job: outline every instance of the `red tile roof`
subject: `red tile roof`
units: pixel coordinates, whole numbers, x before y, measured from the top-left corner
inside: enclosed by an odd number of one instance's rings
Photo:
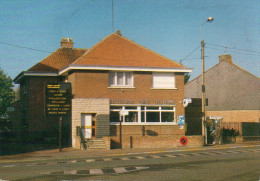
[[[58,70],[70,64],[78,58],[87,51],[87,49],[69,48],[63,48],[61,47],[44,59],[29,69],[27,70],[30,71],[51,72],[58,72]]]
[[[114,66],[135,67],[150,67],[173,68],[186,68],[180,64],[158,54],[128,39],[114,33],[104,39],[94,46],[87,52],[71,64],[79,65],[83,65],[106,66]]]

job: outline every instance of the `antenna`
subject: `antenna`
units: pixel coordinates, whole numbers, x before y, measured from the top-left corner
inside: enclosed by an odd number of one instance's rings
[[[112,0],[112,31],[114,34],[114,2],[113,4],[114,0]]]

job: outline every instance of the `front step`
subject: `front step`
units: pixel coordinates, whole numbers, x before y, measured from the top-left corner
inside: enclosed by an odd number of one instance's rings
[[[106,149],[106,145],[103,139],[104,138],[96,138],[92,139],[85,139],[85,141],[86,149],[88,150],[92,149],[90,150],[95,149]]]

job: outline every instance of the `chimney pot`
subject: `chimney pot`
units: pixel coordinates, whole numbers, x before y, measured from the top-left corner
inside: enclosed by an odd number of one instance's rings
[[[61,42],[61,47],[69,48],[73,48],[73,39],[71,38],[62,38],[60,44]]]
[[[120,30],[117,30],[116,33],[117,35],[122,36],[122,34]]]
[[[225,61],[231,64],[232,64],[232,56],[230,54],[226,54],[224,55],[219,55],[219,63],[223,61]]]

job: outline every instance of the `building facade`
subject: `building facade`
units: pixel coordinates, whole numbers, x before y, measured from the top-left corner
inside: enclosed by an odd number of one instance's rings
[[[69,126],[72,147],[80,147],[80,136],[90,139],[95,138],[107,138],[116,143],[120,141],[123,147],[151,147],[172,146],[176,145],[180,136],[185,135],[185,128],[178,126],[178,116],[184,116],[184,108],[182,104],[184,97],[184,73],[191,72],[191,70],[136,43],[124,37],[119,34],[113,33],[89,49],[74,49],[72,39],[63,38],[59,49],[35,65],[27,71],[23,72],[16,77],[14,81],[20,84],[21,90],[21,100],[23,100],[24,110],[23,124],[31,131],[38,131],[44,129],[51,129],[56,123],[54,117],[46,116],[45,111],[45,97],[44,87],[47,82],[66,82],[71,84],[72,95],[71,117],[63,121]]]
[[[223,125],[225,128],[238,130],[242,134],[241,122],[253,122],[260,123],[260,81],[259,77],[255,76],[233,63],[232,56],[228,54],[229,55],[219,55],[219,63],[208,70],[205,74],[206,98],[208,97],[207,116],[212,116],[214,117],[219,116],[223,118]],[[201,75],[200,75],[185,85],[185,98],[201,98]]]

